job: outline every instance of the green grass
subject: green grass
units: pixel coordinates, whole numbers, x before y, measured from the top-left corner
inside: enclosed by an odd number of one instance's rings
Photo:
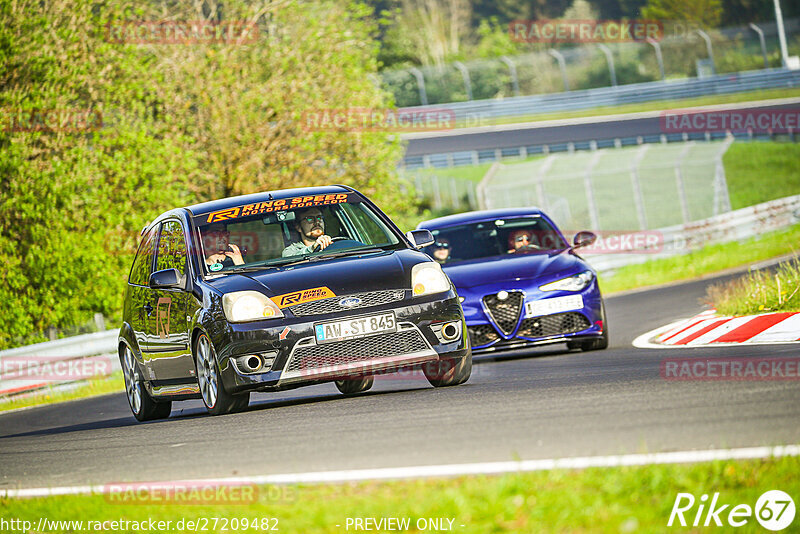
[[[800,311],[800,260],[796,260],[779,265],[774,272],[768,271],[754,271],[726,283],[711,286],[707,291],[707,298],[717,311],[724,315],[744,315],[771,312],[795,312]]]
[[[257,501],[245,505],[119,504],[102,495],[0,500],[0,517],[21,519],[37,523],[40,517],[64,520],[100,521],[126,519],[134,522],[147,519],[179,521],[206,518],[277,518],[280,532],[322,533],[345,532],[347,518],[410,518],[412,527],[419,518],[448,518],[453,520],[453,531],[466,533],[523,532],[664,532],[678,492],[692,493],[698,501],[701,495],[719,492],[718,505],[730,504],[721,517],[724,521],[733,505],[744,504],[754,507],[759,496],[767,490],[779,489],[795,497],[800,493],[800,458],[788,457],[775,459],[713,462],[683,465],[664,465],[576,470],[560,470],[491,476],[466,476],[458,478],[259,488]],[[751,517],[742,532],[762,531],[755,518]],[[696,505],[686,516],[690,525],[697,510]]]
[[[562,119],[592,117],[598,116],[674,109],[710,105],[729,104],[800,96],[800,88],[782,88],[724,95],[712,95],[701,97],[631,104],[616,106],[606,106],[583,110],[531,114],[482,120],[476,125],[473,120],[469,123],[460,120],[456,127],[477,126],[485,126]]]
[[[733,143],[723,157],[732,210],[787,196],[800,194],[800,143],[760,142]]]
[[[39,390],[29,395],[12,397],[0,400],[0,412],[27,407],[50,404],[111,393],[125,391],[122,371],[118,371],[105,378],[93,379],[79,385],[74,389],[63,391],[54,390],[52,387]]]
[[[796,252],[800,249],[800,225],[795,225],[787,229],[763,234],[761,236],[742,241],[707,246],[701,249],[677,256],[622,267],[611,275],[600,275],[600,285],[605,294],[642,287],[683,280],[690,280],[705,275]]]

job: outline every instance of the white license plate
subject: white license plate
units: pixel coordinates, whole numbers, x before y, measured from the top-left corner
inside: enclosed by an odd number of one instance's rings
[[[395,316],[393,312],[387,312],[381,314],[355,318],[339,321],[322,323],[315,325],[315,333],[317,342],[321,343],[338,341],[360,337],[378,333],[395,332],[397,329]]]
[[[526,303],[526,317],[535,317],[568,311],[581,309],[585,306],[581,295],[573,295],[569,296],[544,299]]]

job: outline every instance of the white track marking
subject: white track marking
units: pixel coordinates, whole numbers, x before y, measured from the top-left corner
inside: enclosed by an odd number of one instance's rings
[[[731,449],[715,449],[607,456],[574,457],[570,458],[419,466],[281,474],[245,477],[236,477],[206,480],[180,480],[175,483],[187,487],[256,484],[260,485],[281,484],[339,483],[343,482],[373,480],[390,480],[432,477],[447,477],[484,474],[497,474],[565,469],[582,469],[596,467],[611,467],[703,462],[793,456],[800,456],[800,446],[796,445],[770,447],[766,446]],[[111,485],[79,486],[9,490],[0,490],[0,498],[24,498],[82,494],[107,494]],[[170,482],[158,482],[159,487]],[[130,483],[141,485],[150,483]]]

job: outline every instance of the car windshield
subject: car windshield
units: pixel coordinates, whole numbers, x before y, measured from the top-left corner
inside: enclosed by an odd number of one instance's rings
[[[266,201],[232,208],[196,217],[195,222],[200,241],[206,272],[213,275],[272,267],[366,252],[378,252],[402,246],[398,237],[357,194],[342,193]]]
[[[558,231],[546,220],[538,216],[532,217],[492,220],[442,228],[433,230],[434,244],[426,248],[424,251],[440,263],[449,263],[514,254],[538,253],[543,251],[562,250],[568,246]]]

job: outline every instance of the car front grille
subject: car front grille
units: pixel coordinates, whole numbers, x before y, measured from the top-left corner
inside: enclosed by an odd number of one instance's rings
[[[428,345],[418,330],[413,329],[403,331],[376,335],[363,338],[317,345],[309,345],[298,348],[294,353],[285,371],[292,372],[316,369],[367,361],[374,359],[407,354],[430,350]]]
[[[517,333],[517,336],[533,338],[545,337],[576,332],[589,328],[591,324],[587,318],[582,314],[578,312],[568,312],[531,318],[527,318],[523,320]]]
[[[470,340],[472,346],[479,346],[487,344],[497,340],[499,336],[495,329],[489,323],[484,325],[477,325],[469,326],[468,329]]]
[[[347,295],[342,295],[325,299],[304,303],[289,307],[292,313],[296,316],[320,315],[355,309],[381,305],[401,300],[405,297],[405,290],[398,289],[396,290],[385,290]],[[352,298],[357,298],[362,301],[355,306],[344,307],[339,304],[340,301]]]
[[[523,306],[523,293],[515,291],[513,292],[508,292],[508,296],[505,300],[501,300],[494,294],[483,297],[483,301],[493,322],[507,335],[513,331],[519,319]]]

